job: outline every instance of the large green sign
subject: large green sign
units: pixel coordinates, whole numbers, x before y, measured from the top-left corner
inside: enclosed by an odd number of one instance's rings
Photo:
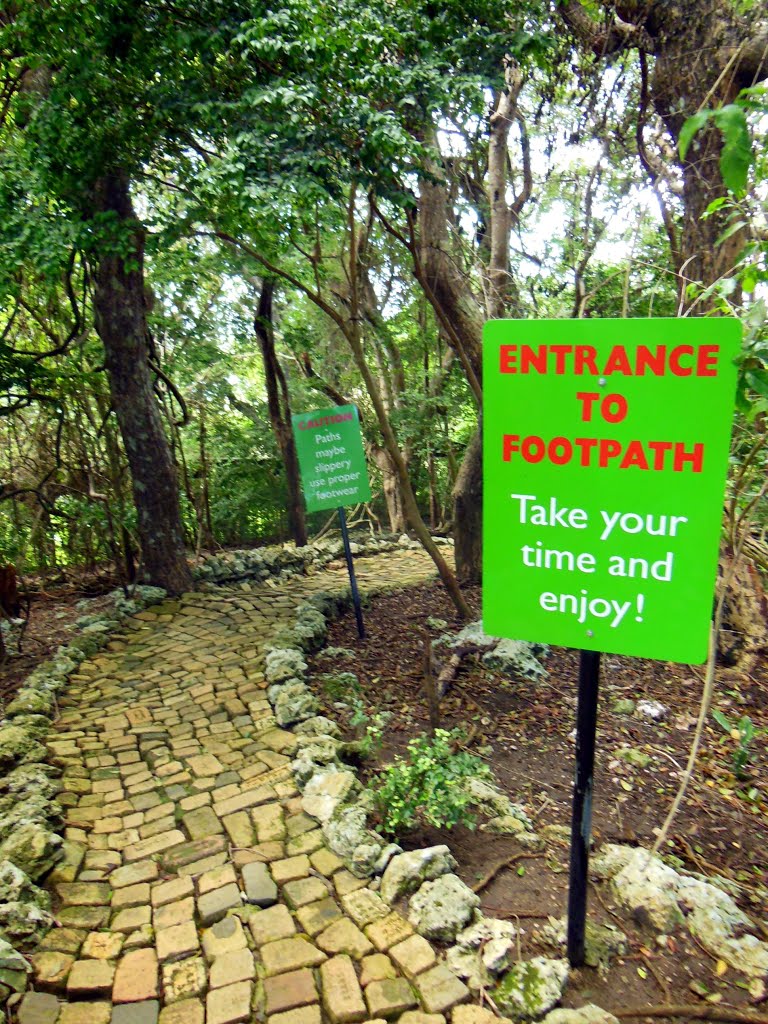
[[[371,496],[357,407],[351,405],[293,415],[292,420],[306,505],[309,512],[346,506],[368,501]]]
[[[740,349],[740,326],[734,319],[686,319],[489,321],[484,330],[484,629],[490,634],[594,650],[688,663],[706,661],[718,552],[736,376],[734,361]]]

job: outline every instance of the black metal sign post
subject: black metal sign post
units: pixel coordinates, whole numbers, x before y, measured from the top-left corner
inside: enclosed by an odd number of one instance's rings
[[[569,892],[567,925],[567,955],[571,967],[580,967],[584,964],[589,848],[591,833],[594,762],[600,665],[600,652],[581,650],[580,657],[576,733],[575,767],[572,813]]]
[[[339,507],[338,512],[346,560],[349,576],[358,634],[360,639],[365,639],[365,630],[363,621],[360,597],[354,570],[353,558],[351,550],[344,507]]]

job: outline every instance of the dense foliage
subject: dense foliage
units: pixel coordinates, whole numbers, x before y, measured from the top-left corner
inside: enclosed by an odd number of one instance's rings
[[[716,93],[679,128],[649,84],[667,56],[646,32],[614,46],[610,63],[602,60],[572,2],[551,9],[532,0],[491,4],[488,0],[261,4],[258,0],[199,0],[195,3],[60,0],[50,5],[16,0],[0,16],[0,560],[43,575],[110,562],[131,578],[155,543],[141,499],[148,480],[178,477],[179,524],[188,550],[286,539],[297,530],[285,427],[291,412],[354,401],[361,411],[375,494],[354,516],[384,529],[403,530],[418,514],[433,530],[450,530],[478,422],[477,329],[489,315],[569,317],[726,314],[742,318],[745,336],[733,478],[735,498],[744,509],[763,486],[768,392],[765,93],[766,67],[732,97]],[[114,324],[130,322],[138,333],[138,357],[147,374],[131,383],[144,404],[142,426],[132,428]],[[727,274],[716,263],[692,262],[692,218],[712,226],[712,249],[731,246]],[[688,164],[710,144],[719,156],[706,164],[701,196],[693,196]],[[147,439],[158,414],[168,465]],[[306,524],[312,535],[328,517],[316,515]]]

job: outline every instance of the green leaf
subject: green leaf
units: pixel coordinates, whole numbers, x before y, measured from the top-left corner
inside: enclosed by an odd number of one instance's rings
[[[722,208],[729,200],[727,197],[721,196],[712,201],[707,207],[705,211],[702,215],[702,219],[705,219]]]
[[[718,281],[716,292],[719,296],[726,298],[734,293],[738,284],[734,277],[725,277]]]
[[[714,119],[724,138],[724,144],[720,159],[720,169],[726,186],[736,195],[741,195],[746,191],[748,170],[753,158],[750,135],[744,110],[735,104],[729,104],[713,113]]]
[[[744,272],[742,276],[742,287],[745,292],[750,293],[755,289],[758,279],[757,272],[757,268],[750,266]]]
[[[733,235],[747,226],[745,221],[738,218],[730,223],[719,236],[715,243],[717,246],[721,244]]]
[[[708,110],[698,111],[698,112],[690,117],[684,124],[680,132],[678,143],[680,158],[684,160],[692,139],[696,134],[707,122],[711,116],[712,112]]]
[[[768,398],[768,369],[759,368],[746,371],[745,376],[746,383],[756,392],[763,397]]]
[[[716,709],[712,711],[712,717],[726,732],[730,733],[732,727],[726,716],[721,712]]]

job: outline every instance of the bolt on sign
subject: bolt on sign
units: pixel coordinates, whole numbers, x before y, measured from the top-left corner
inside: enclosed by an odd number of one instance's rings
[[[590,650],[689,663],[706,661],[717,562],[741,331],[738,321],[725,318],[489,321],[484,328],[484,554],[483,617],[487,633]]]
[[[292,423],[304,493],[308,512],[349,506],[370,500],[371,494],[363,446],[358,410],[354,404],[292,415]]]

